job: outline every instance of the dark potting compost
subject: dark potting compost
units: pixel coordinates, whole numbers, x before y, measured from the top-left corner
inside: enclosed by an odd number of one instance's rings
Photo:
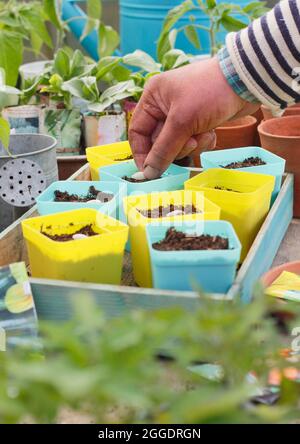
[[[266,162],[261,159],[261,158],[257,156],[258,157],[251,157],[247,158],[242,161],[238,162],[233,162],[229,164],[221,167],[228,169],[236,169],[250,167],[255,166],[259,166],[266,165]]]
[[[123,176],[122,179],[132,183],[141,183],[150,181],[152,179],[137,179],[127,176]]]
[[[69,193],[65,191],[65,192],[58,190],[54,191],[55,198],[54,201],[57,202],[87,202],[91,200],[99,200],[99,201],[104,203],[108,202],[114,198],[113,194],[103,192],[98,190],[93,186],[92,185],[89,189],[88,194],[85,196],[79,196],[75,194],[69,194]]]
[[[214,189],[219,190],[233,192],[238,193],[242,193],[239,191],[235,190],[221,186],[215,186]]]
[[[59,242],[66,242],[74,240],[73,236],[76,235],[82,235],[88,237],[99,235],[99,233],[95,232],[92,227],[92,223],[83,227],[79,230],[73,233],[63,234],[57,235],[59,234],[52,235],[43,231],[43,228],[41,228],[41,233],[52,240]],[[46,228],[51,229],[51,226]]]
[[[228,239],[220,236],[213,236],[204,234],[199,236],[195,235],[188,234],[178,231],[174,227],[170,227],[167,232],[164,239],[152,245],[154,249],[162,251],[171,251],[194,250],[229,250],[229,243]]]
[[[126,157],[113,159],[116,161],[122,162],[123,161],[133,160],[133,155],[129,155]]]
[[[176,211],[181,212],[185,215],[200,213],[202,213],[202,211],[201,210],[197,210],[195,206],[193,205],[178,205],[170,204],[169,206],[163,207],[165,206],[160,206],[154,209],[138,210],[144,217],[151,218],[159,218],[168,216],[170,212],[171,213]]]

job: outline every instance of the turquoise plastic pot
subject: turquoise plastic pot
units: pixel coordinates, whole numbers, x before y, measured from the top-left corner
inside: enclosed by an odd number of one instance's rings
[[[198,286],[204,291],[208,293],[226,293],[233,283],[236,273],[237,265],[239,261],[241,252],[241,245],[235,232],[231,224],[225,221],[207,221],[194,223],[193,225],[180,221],[171,224],[179,231],[192,234],[194,233],[201,234],[218,235],[229,238],[230,250],[182,251],[161,251],[153,249],[152,244],[161,240],[165,237],[166,232],[170,227],[170,223],[152,223],[146,226],[148,247],[149,245],[154,288],[185,291],[194,290]]]
[[[127,195],[137,194],[142,194],[161,191],[170,191],[183,189],[184,182],[190,177],[190,171],[186,168],[171,164],[169,168],[165,172],[160,179],[138,183],[132,183],[125,180],[121,177],[130,176],[138,171],[134,159],[129,161],[102,167],[99,170],[101,180],[112,181],[117,181],[127,185]]]
[[[114,182],[94,181],[58,181],[51,184],[36,200],[39,214],[42,215],[47,215],[84,208],[90,208],[98,210],[102,213],[115,218],[119,218],[119,208],[126,193],[126,187],[121,183]],[[94,186],[97,190],[110,193],[114,195],[113,199],[105,203],[87,202],[54,202],[54,190],[65,191],[71,194],[76,194],[80,196],[83,196],[87,194],[90,186]]]
[[[250,147],[236,148],[231,149],[219,150],[207,152],[203,152],[200,157],[201,159],[201,164],[204,170],[222,167],[234,162],[242,161],[250,157],[258,157],[265,161],[267,165],[256,166],[237,169],[239,171],[250,172],[275,176],[275,186],[272,195],[272,204],[280,191],[282,181],[282,177],[285,170],[285,159],[282,158],[262,148],[254,146]]]

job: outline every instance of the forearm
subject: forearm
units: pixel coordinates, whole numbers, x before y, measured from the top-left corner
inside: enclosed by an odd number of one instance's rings
[[[296,78],[300,75],[300,0],[282,0],[276,7],[263,17],[254,21],[251,25],[238,33],[231,33],[227,36],[226,47],[219,55],[221,67],[226,77],[239,95],[250,102],[257,101],[266,105],[276,113],[288,106],[300,101],[300,85]],[[236,72],[236,76],[230,77],[230,71]]]

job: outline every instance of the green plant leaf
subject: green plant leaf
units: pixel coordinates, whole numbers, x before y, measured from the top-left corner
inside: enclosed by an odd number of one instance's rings
[[[160,36],[158,40],[157,49],[157,57],[159,62],[162,62],[162,59],[165,53],[171,49],[170,43],[168,35],[172,28],[175,26],[179,19],[187,13],[195,9],[196,8],[192,0],[185,0],[184,2],[174,8],[170,10],[163,24],[162,30]]]
[[[173,69],[175,69],[181,66],[183,66],[189,63],[190,58],[181,50],[177,49],[172,49],[165,54],[163,60],[163,70],[166,71]]]
[[[39,10],[35,11],[32,10],[28,11],[24,11],[21,16],[22,21],[23,21],[25,26],[35,37],[39,39],[50,48],[53,48],[53,43],[49,33],[46,27],[45,22],[43,18],[40,14]]]
[[[192,25],[188,25],[184,28],[184,32],[188,40],[194,45],[196,49],[200,49],[201,47],[201,46],[198,33],[194,26]]]
[[[98,63],[96,71],[96,76],[97,80],[100,80],[105,77],[107,73],[111,72],[120,62],[121,58],[119,57],[112,56],[108,56],[106,57],[102,57]]]
[[[209,10],[212,10],[216,5],[216,1],[214,0],[206,0],[206,3]]]
[[[235,32],[240,30],[246,27],[247,25],[247,23],[242,22],[242,21],[235,18],[225,13],[226,14],[223,14],[221,19],[220,22],[225,29],[229,32]]]
[[[4,68],[6,73],[6,83],[9,85],[14,86],[16,85],[19,72],[19,68],[22,62],[23,58],[23,44],[22,37],[17,33],[11,32],[7,30],[2,29],[0,33],[0,67]]]
[[[62,78],[68,78],[70,74],[70,59],[68,55],[63,49],[59,49],[56,54],[54,60],[54,69],[55,73],[59,74]]]
[[[112,55],[115,50],[118,46],[120,42],[120,38],[118,32],[114,30],[111,26],[105,25],[101,22],[99,29],[98,36],[99,34],[99,56],[101,57],[108,56]]]
[[[96,29],[98,29],[100,23],[99,19],[89,18],[88,16],[84,30],[80,38],[81,43],[90,33]]]
[[[147,72],[156,72],[160,70],[161,65],[155,62],[155,61],[150,55],[145,52],[141,50],[137,50],[132,53],[128,54],[123,57],[123,61],[125,64],[139,68]]]
[[[102,1],[100,0],[87,0],[87,16],[90,18],[96,19],[100,20],[102,16]]]
[[[0,141],[5,149],[8,151],[9,147],[10,133],[10,126],[8,121],[2,117],[0,115]]]
[[[63,23],[60,17],[61,17],[61,13],[60,2],[57,0],[43,0],[43,4],[44,10],[46,14],[51,22],[57,29],[61,30],[64,28]]]

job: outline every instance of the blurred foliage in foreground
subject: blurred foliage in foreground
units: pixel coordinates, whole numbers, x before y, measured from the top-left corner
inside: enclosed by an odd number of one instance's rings
[[[290,422],[300,418],[299,403],[300,384],[283,379],[281,387],[281,397],[276,406],[254,406],[247,401],[256,393],[257,387],[266,387],[270,368],[281,368],[288,365],[278,350],[290,343],[289,338],[281,336],[275,327],[274,322],[267,314],[271,308],[266,306],[266,299],[260,296],[250,305],[201,298],[198,311],[188,312],[178,308],[170,308],[153,312],[134,311],[121,318],[109,320],[97,309],[90,299],[84,295],[74,304],[74,315],[72,321],[65,323],[40,324],[43,337],[44,354],[34,354],[24,351],[0,353],[0,423],[23,421],[27,417],[36,422],[55,422],[62,408],[69,406],[72,410],[87,413],[98,423],[108,422],[133,423],[253,423]],[[220,382],[207,379],[190,369],[192,364],[206,362],[222,364],[223,373]],[[251,369],[257,376],[257,385],[247,383],[247,375]],[[158,359],[157,352],[169,354],[173,359]],[[293,322],[299,325],[300,317],[296,315]]]

